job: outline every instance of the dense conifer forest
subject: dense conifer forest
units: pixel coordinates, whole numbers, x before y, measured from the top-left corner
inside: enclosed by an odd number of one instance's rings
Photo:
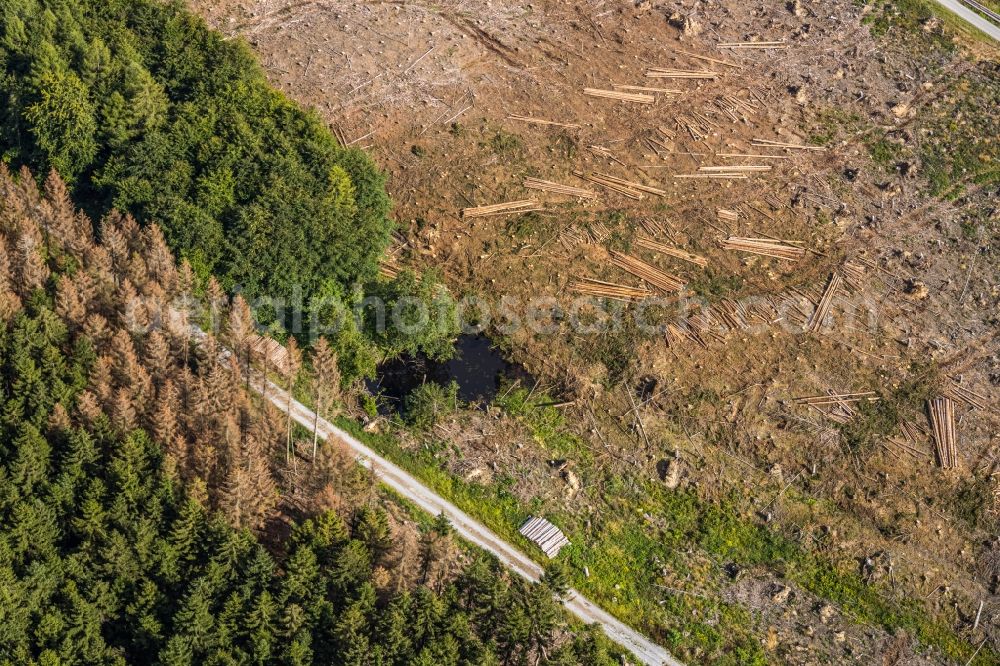
[[[356,281],[373,278],[378,259],[390,239],[389,203],[381,175],[363,152],[341,147],[314,114],[304,111],[269,86],[250,51],[241,43],[226,41],[176,3],[153,0],[3,0],[0,5],[0,156],[6,164],[29,166],[42,176],[54,167],[79,197],[80,206],[97,215],[114,208],[160,224],[169,247],[189,261],[200,279],[214,274],[227,291],[239,286],[246,294],[288,298],[297,285],[305,296],[341,291]]]
[[[90,218],[75,210],[64,182],[53,172],[40,192],[27,170],[15,178],[0,169],[0,525],[0,664],[116,663],[209,664],[463,664],[614,663],[605,638],[597,629],[570,629],[553,594],[565,589],[556,569],[545,584],[532,585],[504,571],[494,559],[462,550],[443,519],[418,528],[379,498],[368,475],[329,443],[313,452],[309,433],[297,432],[246,391],[237,357],[251,332],[243,299],[227,299],[211,281],[204,311],[174,307],[192,297],[193,270],[185,260],[177,267],[159,228],[112,211],[99,222],[100,242],[95,242]],[[309,383],[323,407],[336,397],[335,375],[322,371],[332,352],[320,341]],[[213,336],[192,335],[191,321],[214,310],[224,322],[220,340],[238,352],[227,356]],[[292,382],[302,366],[294,360],[287,371]]]

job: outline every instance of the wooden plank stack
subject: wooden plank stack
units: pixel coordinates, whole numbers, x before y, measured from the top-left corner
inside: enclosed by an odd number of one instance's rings
[[[807,324],[807,330],[814,332],[818,332],[826,319],[832,306],[834,299],[842,281],[840,273],[835,271],[832,275],[815,311]]]
[[[586,199],[595,199],[598,197],[597,193],[587,189],[570,186],[554,182],[531,177],[526,177],[523,184],[525,188],[566,195]]]
[[[628,302],[633,302],[654,296],[655,292],[648,289],[633,287],[587,278],[582,278],[568,287],[571,291],[580,294]]]
[[[745,238],[732,236],[720,242],[723,249],[739,251],[791,261],[796,261],[802,258],[806,252],[804,248],[767,238]]]
[[[636,258],[617,251],[610,251],[612,263],[635,276],[640,278],[660,290],[668,293],[678,291],[685,285],[684,281]]]
[[[540,547],[548,558],[554,558],[562,548],[570,543],[569,539],[554,525],[542,517],[530,517],[519,529],[520,533]]]
[[[645,104],[653,104],[655,101],[655,97],[651,95],[642,93],[631,93],[614,90],[610,90],[590,88],[585,88],[582,92],[586,95],[594,97],[613,99],[619,101],[624,101]]]
[[[530,212],[540,209],[538,200],[528,199],[483,206],[466,208],[461,210],[461,218],[466,219],[496,215]]]
[[[936,447],[938,460],[941,467],[945,469],[955,469],[958,465],[957,438],[956,434],[954,402],[950,398],[942,396],[928,401],[928,411],[933,437]]]
[[[707,259],[698,255],[692,254],[680,249],[643,237],[639,237],[635,242],[636,246],[651,250],[702,267],[707,266]]]

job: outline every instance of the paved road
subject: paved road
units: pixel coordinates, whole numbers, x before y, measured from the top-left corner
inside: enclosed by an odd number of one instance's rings
[[[970,9],[964,4],[958,0],[935,0],[941,5],[995,40],[1000,42],[1000,26],[990,21],[981,15]]]
[[[479,547],[496,555],[502,563],[528,580],[538,581],[543,571],[538,564],[493,533],[489,529],[425,486],[413,476],[387,460],[346,432],[323,419],[318,419],[318,429],[321,436],[341,441],[352,450],[362,464],[375,472],[380,481],[431,515],[445,514],[459,535]],[[633,653],[641,662],[650,666],[683,666],[667,650],[621,622],[572,589],[563,605],[584,623],[599,623],[610,638]],[[253,387],[284,412],[288,406],[288,394],[272,382],[256,377],[252,382]],[[311,430],[314,424],[315,414],[299,402],[292,400],[290,410],[294,420]]]

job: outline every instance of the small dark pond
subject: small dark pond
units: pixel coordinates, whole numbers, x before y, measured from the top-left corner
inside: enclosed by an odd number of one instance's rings
[[[375,379],[368,382],[369,392],[381,395],[380,405],[385,412],[397,412],[401,410],[405,397],[415,388],[426,382],[435,382],[446,385],[453,381],[457,382],[459,399],[466,402],[478,401],[489,402],[496,396],[501,386],[508,382],[520,379],[530,387],[534,380],[522,366],[507,361],[487,336],[466,334],[458,337],[455,347],[455,354],[450,360],[442,362],[432,360],[422,356],[401,358],[384,363],[378,367]]]

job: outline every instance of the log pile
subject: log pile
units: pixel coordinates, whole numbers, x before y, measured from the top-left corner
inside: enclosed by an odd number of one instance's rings
[[[461,218],[466,219],[496,215],[521,213],[533,211],[541,209],[538,201],[531,199],[501,203],[484,206],[465,208],[461,210]]]
[[[857,291],[862,291],[867,283],[867,275],[863,267],[849,261],[844,263],[841,269],[845,283],[851,288]]]
[[[527,177],[523,184],[525,188],[560,194],[586,199],[596,199],[598,195],[593,191],[582,188],[575,187],[554,182],[531,177]]]
[[[581,179],[600,185],[605,188],[614,191],[632,199],[641,200],[646,198],[644,194],[636,188],[623,185],[604,178],[594,173],[587,173],[576,171],[572,171],[573,175]]]
[[[722,222],[736,223],[739,219],[739,212],[727,209],[719,208],[717,210],[717,217],[721,223]]]
[[[948,397],[941,396],[928,401],[928,412],[931,425],[933,438],[936,446],[937,456],[940,466],[945,469],[955,469],[958,465],[957,438],[956,434],[954,402]]]
[[[611,262],[620,268],[642,279],[654,287],[668,293],[679,291],[685,284],[682,280],[636,258],[617,251],[611,251]]]
[[[807,325],[807,330],[814,332],[818,332],[822,326],[828,315],[832,306],[833,302],[842,280],[840,273],[835,271],[832,275],[824,292],[814,312]]]
[[[839,394],[829,390],[826,395],[811,396],[796,398],[795,402],[814,408],[828,418],[838,423],[845,424],[855,417],[856,413],[850,404],[858,402],[875,402],[880,399],[871,391],[866,392]],[[824,406],[828,409],[820,409]]]
[[[627,302],[633,302],[654,296],[656,292],[640,287],[633,287],[587,278],[582,278],[568,287],[571,291],[580,294],[605,298]]]
[[[272,338],[255,334],[250,334],[248,346],[251,357],[266,367],[283,373],[288,371],[289,364],[288,350],[278,342]]]
[[[752,140],[751,144],[756,147],[772,148],[791,149],[805,150],[810,151],[825,152],[827,148],[820,146],[814,146],[761,139],[756,138]]]
[[[894,445],[908,455],[915,458],[920,457],[930,457],[931,454],[917,447],[922,443],[926,443],[927,438],[927,434],[925,430],[909,421],[903,420],[900,424],[900,432],[903,437],[889,437],[886,441]],[[883,445],[883,448],[892,451],[887,446]]]
[[[589,96],[645,104],[652,104],[656,101],[654,96],[642,93],[631,93],[614,90],[610,90],[590,88],[584,88],[583,93]]]
[[[991,408],[987,398],[953,381],[946,389],[944,394],[956,402],[961,402],[972,408],[989,411]]]
[[[393,279],[398,276],[400,269],[395,265],[385,262],[380,262],[379,267],[379,275],[388,279]]]
[[[723,249],[739,251],[791,261],[796,261],[802,258],[806,252],[804,248],[767,238],[752,238],[730,237],[720,242]]]
[[[699,167],[698,171],[702,172],[735,173],[764,172],[773,170],[770,165],[707,165]]]
[[[684,70],[678,69],[652,67],[646,70],[645,77],[650,78],[681,79],[716,79],[721,75],[717,72],[706,70]]]
[[[762,41],[740,42],[724,42],[717,45],[721,48],[738,49],[780,49],[787,48],[788,44],[783,40],[777,41]]]
[[[703,257],[689,253],[683,250],[643,237],[639,237],[635,242],[636,246],[651,250],[702,267],[707,266],[707,260]]]
[[[613,89],[617,91],[640,92],[638,93],[680,94],[684,92],[679,89],[662,88],[631,85],[624,85],[614,84]]]

